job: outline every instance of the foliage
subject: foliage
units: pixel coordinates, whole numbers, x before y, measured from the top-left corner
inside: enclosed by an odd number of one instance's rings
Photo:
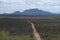
[[[28,23],[27,21],[28,19],[25,20],[25,19],[12,19],[12,18],[10,19],[10,18],[2,18],[2,19],[0,19],[0,31],[2,31],[2,32],[0,32],[0,38],[1,40],[5,40],[6,39],[6,40],[25,40],[26,39],[26,40],[32,40],[30,36],[32,36],[32,28],[31,28],[31,24]],[[60,40],[60,21],[54,19],[54,20],[47,20],[47,19],[44,20],[44,19],[38,19],[38,20],[35,19],[31,21],[34,23],[38,32],[40,33],[42,38],[46,40],[52,40],[53,39],[53,40]],[[5,31],[8,31],[7,33]],[[27,36],[27,35],[30,35],[30,36]],[[12,35],[11,37],[10,35]],[[9,34],[11,34],[9,35]],[[2,30],[3,30],[3,31]],[[18,36],[19,35],[19,36]]]
[[[4,31],[1,31],[0,34],[0,40],[33,40],[33,38],[32,38],[28,35],[9,35],[9,33]]]

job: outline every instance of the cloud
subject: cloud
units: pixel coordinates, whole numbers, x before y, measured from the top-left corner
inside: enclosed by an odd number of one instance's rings
[[[24,2],[26,0],[0,0],[0,1],[7,2]]]
[[[6,12],[10,12],[18,10],[22,11],[28,9],[32,8],[36,8],[49,11],[54,12],[58,12],[60,9],[60,0],[0,0],[0,8],[1,10],[0,11],[1,13]]]

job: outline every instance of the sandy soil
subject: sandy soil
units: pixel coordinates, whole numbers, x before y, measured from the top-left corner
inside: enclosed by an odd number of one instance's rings
[[[33,35],[35,39],[36,40],[41,40],[41,38],[35,27],[34,23],[30,21],[28,21],[31,25],[33,31]]]

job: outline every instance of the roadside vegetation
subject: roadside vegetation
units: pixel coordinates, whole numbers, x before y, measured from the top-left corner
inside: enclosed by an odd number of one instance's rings
[[[0,40],[35,40],[31,37],[29,36],[31,35],[9,35],[9,32],[1,31],[0,34]]]
[[[7,18],[0,18],[0,40],[34,40],[34,39],[32,31],[31,24],[30,24],[26,21],[29,19],[24,20],[26,19],[13,19],[9,18],[11,19]],[[60,40],[60,21],[56,20],[50,20],[44,19],[46,20],[42,19],[35,20],[37,19],[33,20],[32,20],[35,25],[37,30],[39,33],[40,35],[41,33],[41,38],[45,40]]]

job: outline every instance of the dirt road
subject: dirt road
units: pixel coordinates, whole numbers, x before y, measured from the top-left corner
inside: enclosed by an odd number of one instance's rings
[[[34,23],[30,21],[28,21],[31,25],[33,31],[33,35],[35,39],[36,40],[41,40],[41,38],[35,27]]]

